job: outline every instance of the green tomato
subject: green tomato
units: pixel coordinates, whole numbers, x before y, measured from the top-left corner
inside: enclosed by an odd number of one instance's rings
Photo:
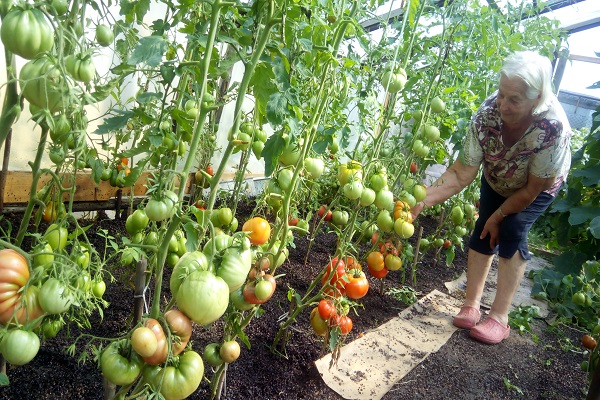
[[[278,159],[281,164],[285,166],[289,166],[296,165],[299,159],[301,154],[299,146],[295,143],[288,144],[288,145],[279,156]]]
[[[51,112],[58,112],[63,106],[63,92],[66,88],[66,84],[57,66],[47,56],[41,56],[26,63],[21,69],[19,76],[19,80],[22,95],[29,103],[42,109],[47,109]],[[7,25],[3,22],[2,29]]]
[[[189,350],[179,355],[177,364],[168,366],[164,368],[160,366],[145,368],[143,374],[145,381],[157,391],[160,385],[160,392],[166,400],[177,400],[184,399],[188,397],[197,390],[204,376],[204,364],[200,355],[193,350]]]
[[[287,168],[280,170],[278,174],[277,175],[277,181],[279,185],[282,190],[286,191],[290,189],[292,180],[294,173],[290,168]]]
[[[150,221],[163,221],[169,217],[169,209],[166,203],[162,201],[157,199],[152,198],[148,200],[148,201],[145,207],[145,211],[147,216]]]
[[[0,352],[8,364],[19,366],[29,363],[38,353],[40,345],[39,337],[34,332],[18,329],[14,329],[7,332],[0,343]]]
[[[267,138],[267,132],[262,129],[255,129],[255,139],[256,139],[261,142],[266,142]]]
[[[297,232],[301,235],[303,236],[308,234],[309,232],[309,224],[307,220],[303,219],[298,219],[298,223],[296,225],[297,230],[295,231]]]
[[[65,158],[65,153],[62,147],[60,146],[52,146],[49,150],[49,157],[52,162],[56,165],[60,165],[64,162]]]
[[[422,158],[426,157],[429,153],[430,149],[428,146],[424,145],[422,141],[418,138],[413,144],[412,150],[414,151],[416,155]]]
[[[415,185],[413,189],[413,195],[417,203],[425,199],[427,192],[425,185]]]
[[[355,180],[348,183],[346,183],[343,187],[343,192],[346,197],[351,200],[355,200],[360,198],[362,194],[364,188],[362,183],[357,180]]]
[[[331,222],[335,225],[339,227],[345,226],[348,223],[349,215],[347,211],[336,210],[332,212],[332,215]]]
[[[53,248],[48,242],[46,244],[38,246],[34,251],[34,253],[40,253],[34,257],[34,267],[43,266],[52,263],[54,260]]]
[[[23,6],[14,6],[3,19],[0,29],[0,37],[6,49],[11,52],[29,60],[33,59],[41,53],[50,51],[54,44],[54,32],[52,27],[46,18],[42,11],[29,5]]]
[[[136,352],[131,349],[129,342],[125,339],[121,339],[113,342],[102,352],[100,359],[100,366],[104,377],[110,382],[116,385],[123,386],[131,384],[137,379],[140,374],[144,364],[142,359]]]
[[[387,233],[391,232],[394,228],[394,222],[391,213],[386,209],[382,209],[379,213],[376,220],[377,226],[381,231]]]
[[[311,179],[316,180],[323,174],[324,170],[324,161],[320,158],[306,158],[304,164],[306,170],[311,178]]]
[[[464,214],[460,206],[454,206],[451,211],[451,220],[454,225],[458,225],[462,223],[464,216]]]
[[[365,187],[362,192],[360,199],[360,205],[363,206],[367,206],[371,205],[375,201],[376,195],[375,191],[370,188]]]
[[[437,96],[432,99],[430,106],[432,112],[435,113],[440,113],[446,110],[446,106],[443,100]]]
[[[154,231],[150,232],[144,237],[143,244],[151,246],[155,246],[158,244],[159,238],[158,233]]]
[[[265,300],[269,299],[272,295],[274,291],[273,285],[267,280],[262,280],[258,282],[257,282],[255,286],[255,295],[257,299],[261,300]]]
[[[402,74],[403,73],[395,73],[390,70],[386,70],[383,74],[381,78],[381,83],[385,90],[386,89],[391,93],[395,93],[403,89],[405,85],[407,80],[406,73]]]
[[[42,334],[44,339],[50,339],[55,337],[60,331],[65,324],[62,319],[50,320],[45,319],[42,328]]]
[[[125,227],[127,232],[131,235],[140,232],[146,228],[148,224],[149,219],[146,213],[143,209],[136,209],[132,214],[128,216]]]
[[[68,311],[73,301],[69,288],[57,279],[52,277],[45,282],[40,289],[38,300],[41,307],[47,314],[59,314]]]
[[[336,137],[332,137],[332,141],[327,147],[331,154],[335,154],[338,152],[339,148],[339,142],[337,138]]]
[[[104,281],[102,280],[95,280],[92,284],[92,291],[93,295],[97,298],[102,298],[102,297],[106,290],[106,285]]]
[[[203,357],[206,362],[213,367],[217,367],[223,364],[224,361],[221,358],[219,352],[220,348],[220,344],[216,343],[209,343],[204,349],[203,353]]]
[[[394,205],[393,194],[390,190],[382,190],[377,192],[374,203],[378,209],[383,210],[392,210]]]
[[[427,139],[431,142],[436,142],[440,137],[440,132],[438,128],[434,126],[430,125],[425,125],[424,130],[424,134]]]
[[[97,25],[95,34],[96,40],[101,46],[106,47],[112,43],[114,39],[114,34],[111,28],[104,24]]]
[[[231,292],[230,293],[230,302],[233,307],[241,311],[247,311],[253,308],[255,305],[247,302],[243,295],[243,288],[241,287]]]
[[[387,186],[387,175],[382,173],[378,173],[373,175],[372,175],[370,179],[370,185],[373,190],[377,192],[378,192],[383,189]]]
[[[180,286],[191,273],[197,270],[207,270],[209,267],[209,261],[205,254],[199,251],[185,253],[182,257],[181,256],[173,268],[170,279],[170,287],[171,293],[175,296],[178,291]]]
[[[187,277],[180,286],[175,295],[178,308],[193,321],[200,325],[207,325],[217,320],[224,314],[229,302],[229,287],[225,281],[211,272],[207,271],[196,270]]]
[[[216,263],[216,275],[224,280],[227,284],[229,288],[229,292],[232,292],[242,286],[246,280],[252,266],[251,259],[252,259],[250,249],[243,250],[239,247],[229,247],[224,253],[220,261]]]
[[[260,159],[265,145],[264,142],[260,141],[257,140],[252,143],[252,151],[256,158],[259,159]]]
[[[468,203],[464,205],[464,212],[466,217],[470,219],[474,217],[475,213],[475,207],[473,204],[469,203]]]
[[[56,14],[60,16],[65,14],[68,10],[68,4],[67,0],[52,0],[51,5],[54,10],[55,10]]]
[[[78,55],[70,55],[65,58],[65,66],[68,73],[76,80],[84,83],[88,83],[94,78],[96,70],[90,55],[76,54]]]
[[[53,223],[47,229],[44,235],[45,241],[51,246],[54,251],[58,251],[62,250],[66,247],[67,243],[68,236],[68,232],[66,228]]]
[[[220,223],[220,226],[229,226],[233,220],[233,216],[232,211],[231,209],[227,207],[223,207],[218,210],[218,219]]]

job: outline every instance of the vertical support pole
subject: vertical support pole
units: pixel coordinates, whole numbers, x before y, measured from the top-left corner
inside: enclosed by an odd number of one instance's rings
[[[2,170],[0,173],[0,213],[4,212],[3,211],[4,203],[4,195],[8,171],[9,164],[9,160],[11,144],[12,132],[12,127],[9,131],[5,141],[4,148],[4,153],[2,165]]]
[[[588,390],[587,397],[586,395],[586,400],[600,400],[600,368],[595,368]]]
[[[110,400],[114,399],[116,392],[116,386],[103,377],[103,400]]]
[[[133,324],[136,325],[141,319],[143,314],[144,300],[144,291],[146,279],[147,260],[144,257],[137,262],[136,267],[135,285],[134,304],[134,313]]]

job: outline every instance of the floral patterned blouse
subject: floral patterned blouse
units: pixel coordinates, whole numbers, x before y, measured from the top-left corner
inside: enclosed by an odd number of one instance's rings
[[[545,191],[555,197],[569,171],[571,160],[570,140],[572,135],[571,128],[564,111],[554,95],[546,110],[534,116],[534,121],[521,138],[511,147],[504,146],[501,136],[502,120],[496,103],[497,91],[485,101],[473,117],[466,136],[462,153],[462,162],[467,165],[476,166],[483,164],[483,173],[488,183],[498,194],[507,197],[526,185],[529,172],[542,179],[556,176],[556,180],[551,188]]]

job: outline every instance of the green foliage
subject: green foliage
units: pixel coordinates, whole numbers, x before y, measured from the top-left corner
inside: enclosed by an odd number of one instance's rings
[[[413,288],[409,286],[404,285],[398,288],[394,287],[387,290],[385,294],[392,297],[398,301],[399,301],[406,305],[411,305],[418,301],[417,292]]]
[[[509,313],[509,324],[511,328],[516,329],[522,334],[526,332],[531,332],[531,327],[530,323],[539,316],[540,311],[538,306],[519,306],[515,309]]]

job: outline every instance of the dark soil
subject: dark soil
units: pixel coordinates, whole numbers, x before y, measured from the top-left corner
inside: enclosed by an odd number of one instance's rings
[[[513,332],[507,340],[495,346],[481,344],[469,338],[467,331],[457,331],[439,351],[431,355],[393,387],[383,399],[584,399],[587,386],[585,373],[579,367],[582,360],[580,341],[582,333],[564,326],[552,327],[544,320],[536,320],[533,326],[533,335]],[[288,260],[278,271],[287,274],[278,280],[278,288],[273,298],[263,306],[265,314],[253,320],[246,330],[251,346],[250,350],[242,347],[242,356],[228,367],[224,398],[233,400],[262,399],[308,399],[333,400],[342,398],[324,384],[314,364],[319,357],[322,346],[321,338],[314,334],[308,320],[308,309],[291,328],[292,335],[283,355],[275,355],[268,350],[279,327],[278,320],[288,312],[287,287],[304,294],[311,280],[328,261],[335,248],[335,235],[319,234],[313,243],[305,265],[309,244],[307,238],[298,238]],[[44,341],[37,357],[25,366],[7,369],[10,386],[0,388],[0,399],[103,399],[102,377],[95,362],[78,363],[76,359],[66,354],[65,349],[82,330],[74,326],[62,330],[56,338]],[[118,281],[109,285],[104,298],[110,303],[102,319],[97,314],[92,317],[92,328],[84,333],[110,338],[118,336],[130,328],[133,300],[133,278],[129,270],[116,269],[112,272]],[[364,307],[357,316],[352,316],[354,325],[348,340],[397,316],[406,305],[385,294],[385,290],[402,285],[402,274],[394,271],[386,277],[384,294],[379,291],[380,283],[371,277],[371,290],[361,301]],[[454,279],[466,269],[466,254],[459,251],[452,267],[447,267],[443,261],[435,263],[430,251],[418,266],[415,290],[422,296],[435,289],[447,293],[443,283]],[[222,325],[218,321],[208,328],[195,325],[192,340],[194,349],[200,353],[206,344],[221,339]],[[108,229],[116,238],[124,232],[124,221],[103,219],[93,221],[93,226],[88,232],[91,238],[98,227]],[[201,387],[189,398],[196,399],[210,399],[208,379],[213,375],[208,366]],[[424,235],[433,231],[435,222],[423,216],[419,221],[424,228]],[[410,273],[406,273],[406,284],[411,283]]]

